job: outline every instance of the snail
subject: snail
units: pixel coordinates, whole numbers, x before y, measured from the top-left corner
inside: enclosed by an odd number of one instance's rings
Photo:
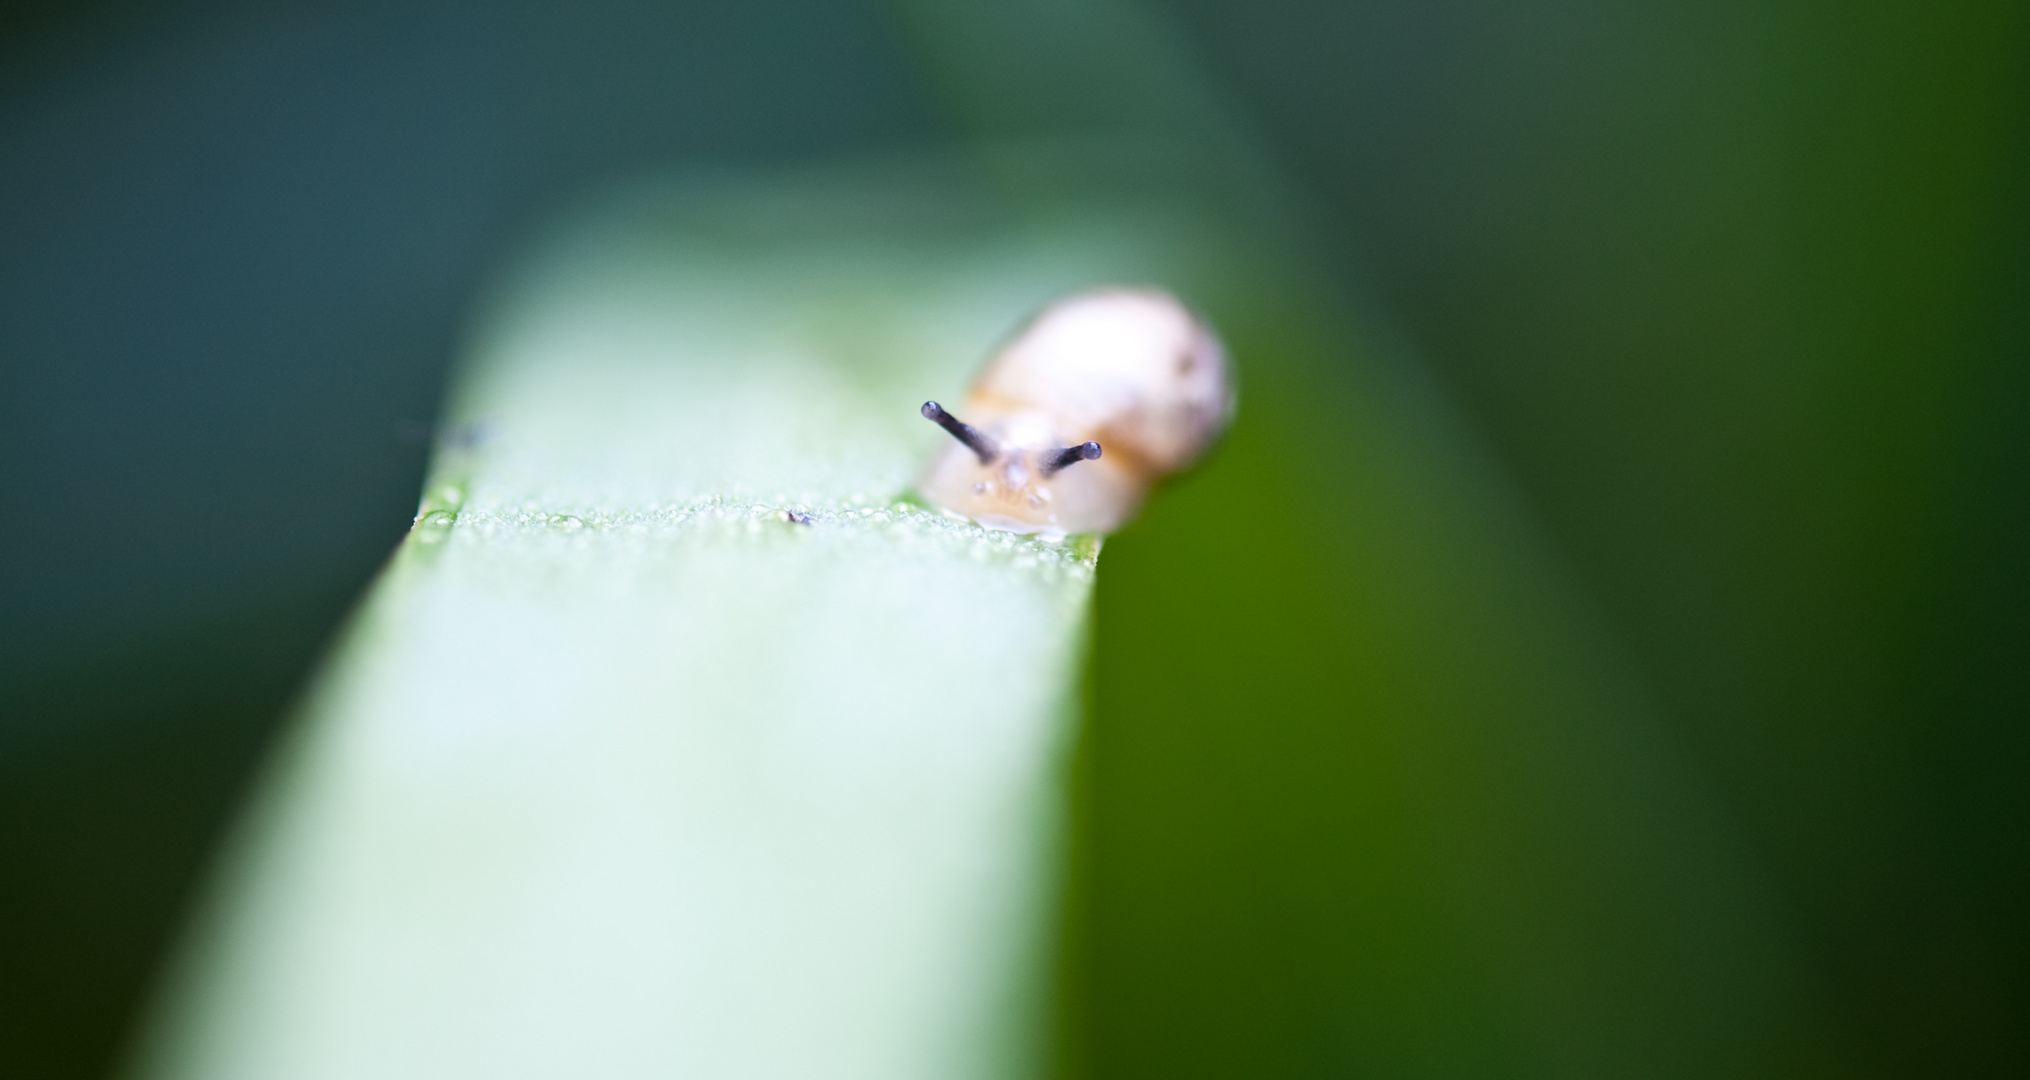
[[[920,412],[955,437],[931,462],[919,489],[927,498],[986,527],[1058,538],[1071,533],[1112,531],[1133,516],[1153,482],[1191,466],[1221,434],[1234,412],[1235,396],[1223,345],[1205,321],[1167,291],[1142,287],[1105,287],[1082,292],[1053,303],[1028,321],[992,358],[961,406],[962,419],[930,400]]]

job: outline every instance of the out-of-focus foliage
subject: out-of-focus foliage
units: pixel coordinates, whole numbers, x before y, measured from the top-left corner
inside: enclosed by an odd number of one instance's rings
[[[1513,803],[1504,783],[1545,784],[1576,799],[1629,764],[1602,738],[1590,759],[1527,754],[1503,730],[1544,724],[1525,699],[1500,700],[1465,627],[1415,650],[1421,620],[1446,609],[1433,592],[1396,614],[1364,592],[1333,593],[1386,574],[1372,556],[1335,556],[1349,527],[1326,478],[1355,467],[1265,451],[1235,455],[1290,474],[1292,499],[1275,510],[1325,527],[1302,546],[1316,580],[1217,582],[1245,600],[1167,658],[1149,641],[1179,610],[1142,620],[1144,548],[1182,580],[1182,562],[1220,559],[1211,526],[1160,528],[1161,515],[1116,545],[1102,593],[1096,798],[1140,801],[1098,818],[1096,957],[1114,981],[1094,1013],[1105,1074],[1212,1027],[1198,1008],[1275,1020],[1314,1060],[1374,1061],[1395,1039],[1426,1037],[1426,1052],[1383,1073],[1447,1073],[1463,1046],[1509,1042],[1545,1073],[2016,1075],[2030,1065],[2030,39],[2018,5],[1277,4],[1179,2],[1184,37],[1317,201],[1312,220],[1458,404],[1565,576],[1725,820],[1600,857],[1585,832],[1617,817],[1634,830],[1668,795],[1638,784],[1598,795],[1577,828]],[[1620,922],[1642,910],[1646,874],[1689,869],[1706,844],[1723,844],[1751,875],[1771,954],[1801,965],[1806,985],[1773,991],[1729,966],[1739,953],[1672,953],[1696,940],[1696,922]],[[1419,872],[1379,873],[1363,837],[1399,843],[1432,873],[1459,865],[1518,905],[1500,929],[1543,955],[1437,933],[1443,905],[1380,905],[1371,893]],[[1158,670],[1218,679],[1193,699],[1278,702],[1248,719],[1211,717],[1198,755],[1152,764],[1155,746],[1180,746],[1142,703],[1161,699]],[[1558,1019],[1474,1019],[1466,1005],[1483,983],[1547,1007],[1560,985],[1610,994],[1627,1013],[1575,999]],[[1336,628],[1405,620],[1377,696],[1374,670],[1348,659],[1387,653]],[[1155,807],[1199,791],[1204,845],[1194,853]],[[1395,781],[1459,833],[1362,797]],[[1185,899],[1169,934],[1133,930],[1158,891]],[[1599,953],[1650,957],[1639,983],[1603,979]],[[1211,657],[1277,642],[1274,663],[1214,667]],[[1170,861],[1132,878],[1130,853],[1181,845]],[[1426,711],[1448,701],[1483,732],[1449,730]],[[1412,970],[1434,996],[1405,994],[1387,972]],[[1207,948],[1204,981],[1173,958]],[[1570,1060],[1562,1032],[1605,1055]],[[1744,911],[1684,897],[1706,919]],[[1109,967],[1107,943],[1146,940]]]

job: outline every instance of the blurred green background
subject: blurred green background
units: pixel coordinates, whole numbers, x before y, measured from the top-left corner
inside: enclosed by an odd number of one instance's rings
[[[1065,176],[1010,148],[1160,143],[1169,175],[1110,184],[1185,189],[1274,251],[1195,281],[1242,361],[1244,414],[1225,448],[1105,550],[1059,993],[1058,1071],[1069,1076],[2024,1076],[2030,1065],[2030,14],[2013,4],[1450,2],[631,3],[38,0],[0,14],[0,545],[0,1076],[103,1076],[252,762],[325,637],[409,522],[443,375],[474,297],[521,236],[577,193],[650,169],[781,166],[879,154],[981,153],[1011,206],[1048,205]]]

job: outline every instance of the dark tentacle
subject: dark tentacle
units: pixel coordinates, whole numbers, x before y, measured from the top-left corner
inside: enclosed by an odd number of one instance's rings
[[[936,423],[977,455],[982,465],[991,464],[1000,454],[1000,449],[994,440],[979,430],[959,420],[947,412],[936,401],[926,401],[919,412],[926,418]]]
[[[1094,441],[1089,441],[1077,446],[1040,452],[1040,468],[1043,476],[1048,477],[1064,468],[1082,461],[1099,459],[1102,453],[1100,444]]]

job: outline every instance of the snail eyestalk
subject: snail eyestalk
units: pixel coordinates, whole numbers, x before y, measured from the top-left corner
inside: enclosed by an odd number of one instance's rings
[[[1063,469],[1081,461],[1095,460],[1101,457],[1102,452],[1100,444],[1095,441],[1089,441],[1077,446],[1043,452],[1040,457],[1040,470],[1043,477],[1048,477]]]
[[[1000,448],[992,439],[979,430],[959,420],[947,412],[936,401],[927,401],[921,408],[921,414],[940,426],[975,454],[982,465],[990,464],[1000,455]]]

